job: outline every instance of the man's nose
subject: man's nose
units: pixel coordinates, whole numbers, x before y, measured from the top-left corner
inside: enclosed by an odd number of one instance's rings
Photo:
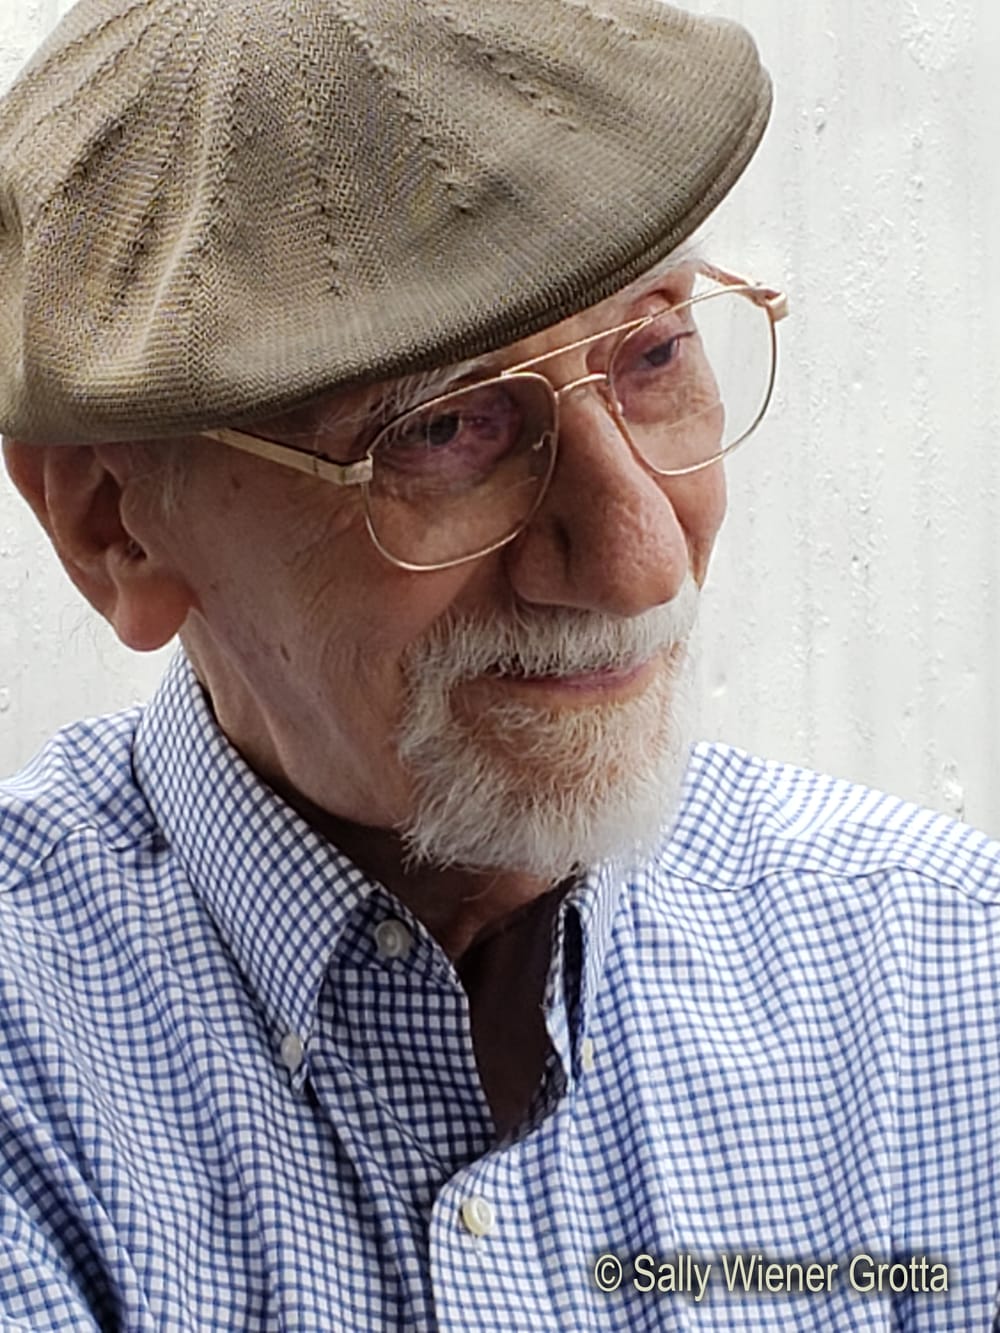
[[[630,446],[593,385],[571,393],[561,400],[558,451],[551,484],[531,523],[507,551],[508,575],[517,594],[527,602],[591,609],[622,616],[634,615],[674,599],[690,571],[700,583],[726,503],[722,469],[714,467],[685,478],[661,478],[646,467]]]

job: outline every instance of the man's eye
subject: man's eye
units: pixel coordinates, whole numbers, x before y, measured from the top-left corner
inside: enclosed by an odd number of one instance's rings
[[[505,457],[518,450],[525,435],[524,415],[513,390],[505,386],[490,385],[471,389],[446,402],[415,411],[401,418],[384,432],[374,452],[380,468],[411,476],[425,475],[440,479],[446,472],[455,478],[477,479],[489,474]]]
[[[636,371],[663,369],[678,361],[682,354],[683,341],[692,336],[692,331],[688,330],[666,337],[659,335],[651,338],[649,342],[638,346],[630,368]]]
[[[429,417],[415,423],[414,432],[417,437],[413,443],[423,443],[432,448],[442,448],[454,442],[460,433],[462,420],[459,414],[453,412]]]
[[[380,447],[381,452],[412,455],[472,451],[503,451],[511,447],[518,437],[522,427],[522,414],[512,393],[504,387],[492,387],[481,389],[473,389],[454,400],[406,415],[385,432]]]
[[[398,449],[432,451],[440,451],[452,447],[467,447],[495,434],[496,423],[490,419],[474,415],[466,411],[450,411],[417,416],[405,422],[391,440],[392,447]]]
[[[680,345],[680,336],[676,336],[656,344],[645,351],[643,359],[648,365],[654,368],[660,368],[672,362],[678,353]]]

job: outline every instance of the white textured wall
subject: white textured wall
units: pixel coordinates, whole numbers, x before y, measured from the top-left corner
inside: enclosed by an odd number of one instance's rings
[[[898,791],[1000,833],[1000,709],[994,682],[1000,662],[998,489],[1000,428],[1000,150],[1000,6],[991,0],[811,0],[807,6],[733,0],[699,7],[740,17],[756,32],[777,82],[776,112],[764,153],[718,225],[718,248],[785,282],[794,298],[794,317],[785,324],[781,404],[762,442],[734,466],[734,505],[708,606],[710,728],[729,739]]]
[[[762,437],[732,462],[732,512],[704,599],[704,731],[760,751],[851,776],[945,809],[1000,834],[1000,708],[993,682],[1000,660],[998,490],[1000,479],[1000,264],[994,243],[1000,234],[1000,9],[995,0],[814,0],[800,6],[765,0],[693,0],[690,7],[740,18],[756,33],[777,84],[776,113],[766,144],[746,180],[709,229],[710,254],[790,289],[794,316],[783,326],[780,400]],[[14,767],[61,721],[144,696],[159,673],[163,658],[134,659],[82,608],[8,484],[0,486],[0,771]],[[64,6],[53,0],[0,0],[0,82],[5,83]]]

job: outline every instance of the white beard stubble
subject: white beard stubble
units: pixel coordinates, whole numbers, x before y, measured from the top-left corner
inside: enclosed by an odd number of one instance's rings
[[[443,621],[410,650],[403,664],[407,682],[404,719],[398,734],[399,756],[412,782],[412,814],[400,830],[412,862],[481,870],[517,871],[555,880],[604,860],[631,862],[652,850],[676,808],[693,730],[692,672],[687,645],[697,614],[697,588],[690,576],[674,600],[631,619],[566,609],[526,610],[504,619]],[[555,708],[518,700],[491,704],[470,718],[455,710],[452,693],[460,683],[491,671],[527,675],[566,674],[627,668],[659,655],[658,669],[645,691],[633,698]]]

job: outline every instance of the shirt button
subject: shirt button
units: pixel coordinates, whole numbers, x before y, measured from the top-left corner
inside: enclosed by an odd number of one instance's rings
[[[480,1197],[472,1197],[463,1202],[461,1206],[461,1219],[467,1230],[476,1237],[484,1237],[492,1231],[495,1225],[495,1216],[493,1208],[486,1200]]]
[[[305,1048],[301,1037],[296,1032],[289,1032],[283,1038],[280,1045],[280,1057],[287,1070],[292,1074],[296,1073],[303,1061]]]
[[[375,930],[374,935],[377,950],[380,957],[387,960],[404,959],[410,952],[413,942],[411,933],[401,921],[394,919],[388,919],[380,923]]]
[[[585,1073],[593,1072],[595,1065],[595,1049],[593,1040],[588,1037],[583,1040],[581,1044],[581,1060],[582,1068]]]

